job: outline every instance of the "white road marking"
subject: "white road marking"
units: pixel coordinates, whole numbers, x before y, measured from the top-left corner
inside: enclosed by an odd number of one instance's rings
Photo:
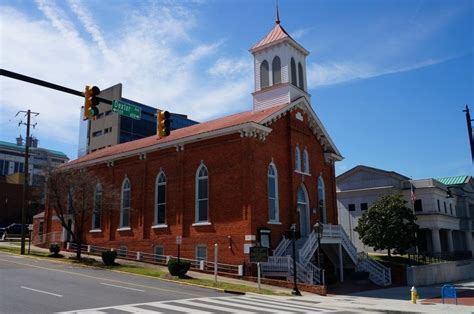
[[[52,295],[58,297],[63,297],[63,295],[53,293],[44,291],[31,288],[23,286],[20,287],[27,290],[29,290],[45,294]]]
[[[110,286],[120,288],[136,291],[145,292],[145,290],[133,288],[122,286],[110,284],[104,283],[99,283],[103,285]]]
[[[126,305],[124,306],[119,306],[112,308],[118,310],[133,313],[139,313],[148,314],[152,313],[156,314],[163,313],[161,312],[153,311],[145,309],[132,306],[128,306]],[[107,312],[102,312],[105,313]]]

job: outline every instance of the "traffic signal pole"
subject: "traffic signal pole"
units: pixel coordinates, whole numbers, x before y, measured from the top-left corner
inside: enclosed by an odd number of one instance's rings
[[[4,76],[36,85],[37,85],[52,89],[81,97],[85,97],[84,92],[75,90],[70,88],[59,85],[31,77],[10,71],[4,69],[0,69],[0,76]],[[100,102],[106,103],[112,105],[112,101],[104,98],[96,97]]]

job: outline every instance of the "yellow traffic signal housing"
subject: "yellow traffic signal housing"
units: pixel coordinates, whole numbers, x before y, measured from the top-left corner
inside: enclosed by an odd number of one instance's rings
[[[160,139],[162,138],[170,135],[171,128],[170,123],[171,123],[170,118],[170,113],[167,111],[162,111],[157,113],[157,134]]]
[[[85,103],[84,101],[84,115],[83,119],[85,120],[90,119],[98,115],[99,114],[99,110],[97,107],[100,101],[99,100],[96,96],[100,94],[100,89],[96,86],[91,87],[86,85],[85,89],[84,94]]]

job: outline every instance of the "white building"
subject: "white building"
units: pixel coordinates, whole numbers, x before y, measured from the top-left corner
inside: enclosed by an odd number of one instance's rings
[[[435,179],[429,179],[413,180],[398,173],[364,166],[357,166],[337,177],[337,188],[338,220],[358,250],[369,252],[373,251],[372,247],[367,247],[360,241],[358,233],[354,231],[360,217],[380,196],[390,194],[401,194],[415,212],[420,230],[418,237],[418,248],[420,252],[441,252],[470,251],[474,250],[472,228],[461,228],[461,219],[458,215],[457,202],[457,196],[459,192],[453,193],[453,197],[448,197],[448,186]],[[412,204],[411,197],[411,185],[415,186],[416,201]],[[474,200],[466,206],[474,206]],[[463,210],[462,215],[467,211]],[[464,204],[462,208],[467,208]]]

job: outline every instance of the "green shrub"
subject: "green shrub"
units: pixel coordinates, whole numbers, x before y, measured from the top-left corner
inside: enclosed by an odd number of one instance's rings
[[[350,277],[353,280],[368,280],[369,276],[369,272],[362,271],[358,271],[351,274]]]
[[[111,266],[115,264],[115,260],[117,256],[117,252],[115,251],[106,251],[102,252],[102,259],[105,265]]]
[[[177,276],[181,277],[185,275],[189,269],[191,265],[190,262],[184,261],[179,261],[175,259],[170,259],[168,266],[169,273],[174,276]]]
[[[51,245],[50,243],[49,250],[50,252],[55,255],[58,255],[60,251],[60,246],[56,243],[52,243]]]

